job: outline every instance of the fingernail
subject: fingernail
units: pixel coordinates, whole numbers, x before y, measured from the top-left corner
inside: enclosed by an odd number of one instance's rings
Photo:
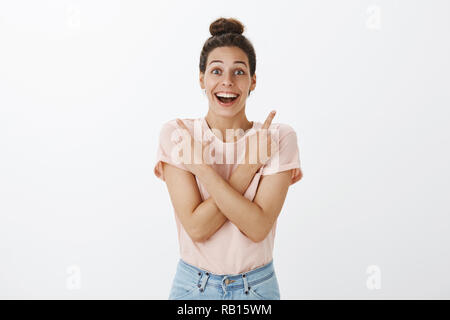
[[[271,113],[274,114],[277,112],[274,110],[273,109]]]

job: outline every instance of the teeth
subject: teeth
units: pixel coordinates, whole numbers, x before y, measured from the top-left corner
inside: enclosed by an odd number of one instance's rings
[[[239,95],[234,94],[224,93],[218,93],[216,94],[218,97],[231,98],[235,98]]]

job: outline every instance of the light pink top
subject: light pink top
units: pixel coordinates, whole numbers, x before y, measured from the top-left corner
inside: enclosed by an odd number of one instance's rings
[[[272,260],[276,225],[276,221],[265,239],[257,243],[252,241],[245,235],[230,221],[226,221],[218,231],[205,242],[194,242],[184,228],[175,211],[175,218],[177,227],[180,255],[183,260],[200,268],[216,274],[236,274],[246,272],[264,265]],[[286,124],[278,123],[272,123],[269,129],[278,142],[277,150],[268,161],[255,175],[244,195],[249,201],[254,199],[261,175],[267,175],[291,169],[299,168],[292,171],[293,177],[299,174],[300,164],[296,133],[292,127]],[[238,161],[234,160],[235,146],[237,150],[237,159],[242,159],[245,154],[245,140],[243,135],[237,142],[227,143],[218,138],[208,125],[207,120],[203,117],[195,119],[182,119],[192,135],[197,139],[209,139],[213,140],[210,147],[212,159],[209,163],[224,179],[228,180],[232,172],[238,166]],[[184,170],[188,170],[177,156],[181,138],[180,132],[181,128],[174,119],[164,123],[160,132],[159,141],[154,172],[157,177],[165,181],[163,174],[161,160]],[[198,188],[203,200],[210,198],[208,192],[196,177]],[[254,121],[253,128],[245,132],[245,137],[261,127],[262,123]]]

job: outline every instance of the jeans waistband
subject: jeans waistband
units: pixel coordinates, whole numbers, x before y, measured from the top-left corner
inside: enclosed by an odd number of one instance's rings
[[[211,285],[225,287],[229,289],[233,289],[244,288],[259,283],[268,279],[274,275],[273,259],[268,263],[262,266],[243,273],[235,274],[216,274],[192,265],[181,259],[179,261],[179,267],[188,272],[195,278],[207,279],[208,283]],[[202,288],[206,283],[206,279],[205,282]]]

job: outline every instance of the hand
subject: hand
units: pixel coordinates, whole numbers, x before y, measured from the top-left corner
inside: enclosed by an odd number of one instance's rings
[[[245,142],[246,147],[244,165],[250,165],[256,167],[256,171],[266,163],[270,158],[272,154],[272,137],[269,128],[274,117],[277,111],[272,111],[268,116],[265,121],[261,128],[257,130],[255,134],[250,135],[246,137]]]
[[[207,164],[207,156],[208,145],[214,141],[212,140],[205,140],[199,141],[194,138],[186,126],[183,121],[177,118],[176,121],[182,129],[182,140],[183,146],[181,150],[182,163],[194,174],[196,173],[199,168],[203,165]],[[190,154],[183,154],[183,150],[190,151]]]

